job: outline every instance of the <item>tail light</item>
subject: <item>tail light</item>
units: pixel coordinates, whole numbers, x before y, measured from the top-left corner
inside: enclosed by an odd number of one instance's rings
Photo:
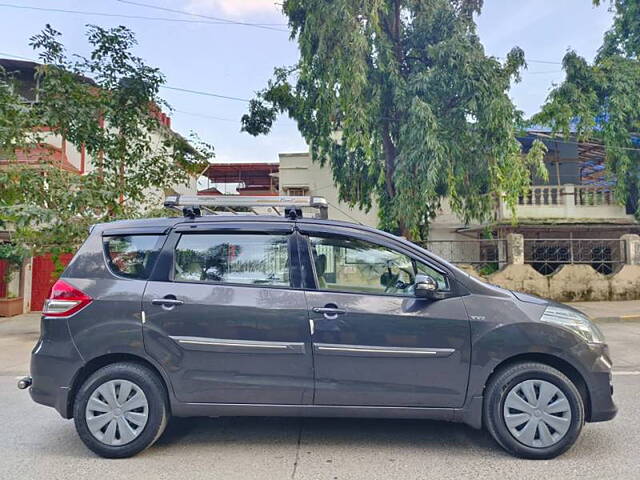
[[[66,317],[76,313],[87,306],[92,302],[92,298],[81,291],[70,285],[62,280],[58,280],[52,287],[48,299],[44,302],[43,315],[51,317]]]

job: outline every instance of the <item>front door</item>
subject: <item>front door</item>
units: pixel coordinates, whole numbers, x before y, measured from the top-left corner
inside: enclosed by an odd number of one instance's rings
[[[169,372],[177,399],[186,402],[262,404],[311,404],[313,389],[312,359],[307,309],[303,291],[295,287],[298,263],[290,225],[237,225],[212,222],[208,225],[189,224],[178,228],[171,234],[144,295],[143,309],[145,313],[144,335],[145,349]]]
[[[469,372],[470,326],[462,299],[453,293],[454,282],[446,272],[406,252],[368,240],[364,237],[357,238],[343,233],[332,233],[325,230],[308,233],[307,247],[310,270],[315,272],[315,288],[306,292],[312,324],[316,388],[314,404],[324,405],[410,406],[423,407],[461,407],[464,402]],[[416,274],[427,274],[437,280],[441,289],[453,292],[449,298],[436,301],[416,298],[413,294],[413,285]]]

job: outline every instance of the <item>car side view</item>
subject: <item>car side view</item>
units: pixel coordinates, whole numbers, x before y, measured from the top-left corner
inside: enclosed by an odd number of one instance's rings
[[[610,421],[616,414],[608,348],[599,329],[584,314],[560,304],[486,284],[405,239],[362,225],[300,216],[300,206],[325,206],[318,197],[283,197],[271,200],[275,208],[285,207],[286,215],[199,215],[209,200],[216,207],[221,200],[174,196],[166,205],[184,208],[185,217],[120,221],[96,226],[54,286],[42,314],[40,339],[33,350],[30,375],[19,381],[36,402],[54,407],[64,419],[73,418],[80,438],[94,452],[105,457],[130,457],[151,446],[161,435],[171,416],[285,416],[418,418],[463,422],[475,428],[486,428],[499,445],[515,456],[543,460],[562,454],[574,444],[586,422]]]

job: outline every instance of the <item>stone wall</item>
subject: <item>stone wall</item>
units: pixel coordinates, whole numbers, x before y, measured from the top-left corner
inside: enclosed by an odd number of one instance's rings
[[[507,289],[519,291],[563,302],[580,301],[627,300],[635,300],[640,299],[640,265],[624,265],[620,271],[611,275],[603,275],[597,272],[589,265],[565,265],[549,276],[545,276],[539,273],[529,265],[523,264],[509,264],[503,269],[488,276],[484,277],[475,272],[471,272],[469,267],[465,266],[464,270],[476,277]]]
[[[503,269],[490,275],[487,279],[490,283],[509,289],[523,292],[547,298],[550,296],[548,279],[533,269],[530,265],[522,264],[509,264]]]
[[[563,302],[581,301],[628,300],[640,300],[640,236],[629,234],[620,237],[625,243],[625,265],[616,273],[609,275],[600,274],[589,265],[583,264],[566,264],[550,275],[546,276],[541,274],[525,262],[523,245],[525,240],[521,234],[508,234],[507,244],[509,263],[503,269],[487,276],[482,276],[471,265],[457,265],[475,277],[501,287]]]

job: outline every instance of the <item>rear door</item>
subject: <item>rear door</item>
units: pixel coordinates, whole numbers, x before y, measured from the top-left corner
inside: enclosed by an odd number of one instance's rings
[[[145,313],[144,336],[146,349],[171,375],[177,399],[188,402],[262,404],[303,404],[311,402],[313,391],[312,354],[305,296],[300,286],[297,245],[290,223],[220,222],[190,223],[179,226],[171,233],[144,294],[143,309]]]
[[[401,248],[401,244],[389,245],[382,236],[366,234],[354,229],[321,227],[310,225],[302,228],[305,234],[307,270],[314,272],[311,288],[306,292],[312,324],[316,389],[314,403],[320,405],[338,405],[460,407],[464,403],[469,371],[470,341],[470,327],[466,311],[453,279],[441,268]],[[436,301],[416,298],[411,290],[416,273],[434,276],[442,289],[450,292],[449,298]]]

